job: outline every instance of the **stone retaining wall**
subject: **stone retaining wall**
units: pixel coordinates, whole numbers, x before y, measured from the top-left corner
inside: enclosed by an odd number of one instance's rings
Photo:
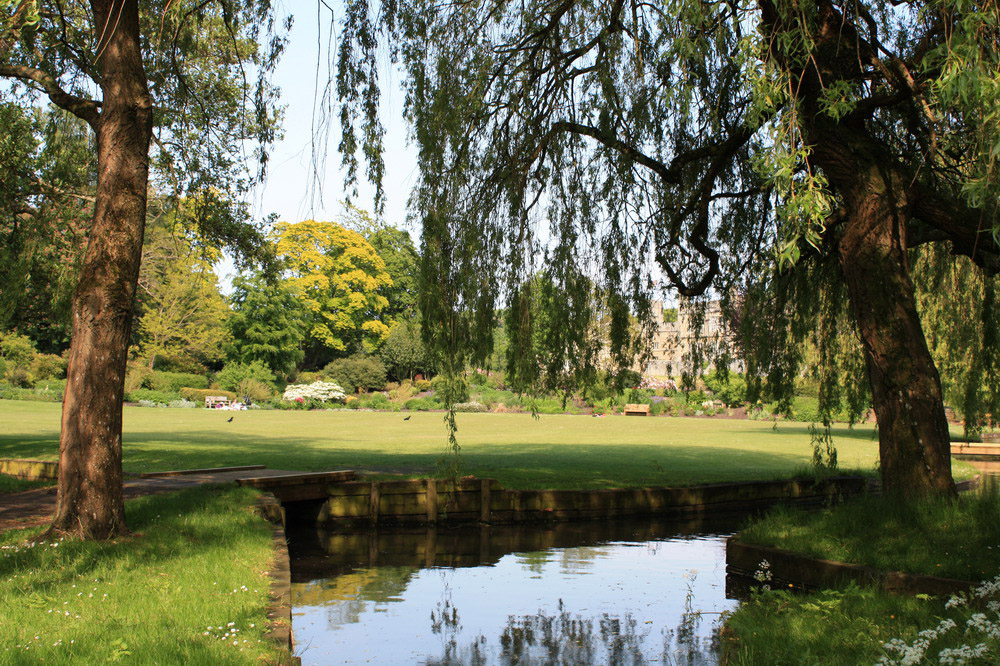
[[[711,511],[744,510],[771,505],[778,502],[820,503],[863,492],[867,483],[863,477],[838,477],[818,482],[805,480],[715,484],[680,488],[653,488],[580,491],[554,490],[507,490],[493,479],[421,480],[369,482],[361,481],[340,483],[329,486],[314,518],[318,524],[349,522],[438,523],[509,523],[582,519],[602,519],[633,515],[688,515]]]
[[[290,563],[285,532],[285,517],[283,507],[273,495],[265,494],[258,497],[255,507],[256,512],[271,523],[274,560],[270,569],[270,603],[267,613],[269,620],[269,630],[264,636],[278,644],[282,654],[278,662],[279,666],[301,666],[301,658],[294,656],[294,639],[291,614],[291,582]]]
[[[28,480],[56,480],[58,477],[58,462],[32,460],[10,459],[0,459],[0,474],[5,474]]]

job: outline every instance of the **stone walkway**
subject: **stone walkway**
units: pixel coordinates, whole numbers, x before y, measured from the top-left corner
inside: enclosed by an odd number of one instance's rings
[[[155,478],[137,478],[126,481],[123,488],[125,499],[144,495],[175,491],[204,484],[223,483],[235,483],[238,479],[293,474],[298,472],[286,470],[253,469],[237,471],[202,471],[197,473]],[[52,487],[31,490],[18,493],[0,494],[0,532],[12,529],[46,524],[50,521],[56,505],[56,488]]]

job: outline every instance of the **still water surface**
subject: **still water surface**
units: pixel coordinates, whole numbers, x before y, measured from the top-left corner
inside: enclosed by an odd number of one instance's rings
[[[348,533],[309,529],[289,531],[292,577],[293,633],[304,664],[716,664],[719,615],[738,603],[727,597],[724,542],[740,526],[742,518],[715,519],[681,523],[661,520],[573,523],[539,526],[506,526],[369,531]]]

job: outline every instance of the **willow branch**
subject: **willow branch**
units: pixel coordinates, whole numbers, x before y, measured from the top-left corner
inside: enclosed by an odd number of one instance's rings
[[[15,78],[35,83],[40,86],[54,104],[84,120],[95,129],[100,117],[100,103],[95,101],[68,93],[61,88],[54,77],[40,69],[22,65],[0,65],[0,77]]]

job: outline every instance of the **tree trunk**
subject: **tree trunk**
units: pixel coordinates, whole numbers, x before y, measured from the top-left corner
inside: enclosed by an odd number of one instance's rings
[[[127,352],[144,232],[149,147],[152,124],[151,100],[146,83],[139,38],[138,0],[92,0],[94,26],[108,26],[97,47],[103,97],[101,113],[94,125],[98,155],[98,179],[94,218],[80,279],[72,301],[72,337],[62,418],[57,510],[49,533],[105,540],[126,532],[122,491],[122,405]]]
[[[879,430],[881,475],[884,490],[909,496],[955,493],[950,461],[950,441],[939,376],[927,346],[917,311],[907,260],[905,226],[908,215],[902,177],[872,166],[867,172],[855,172],[855,185],[845,198],[848,209],[848,220],[839,243],[839,260],[847,282],[852,307],[861,337]]]

